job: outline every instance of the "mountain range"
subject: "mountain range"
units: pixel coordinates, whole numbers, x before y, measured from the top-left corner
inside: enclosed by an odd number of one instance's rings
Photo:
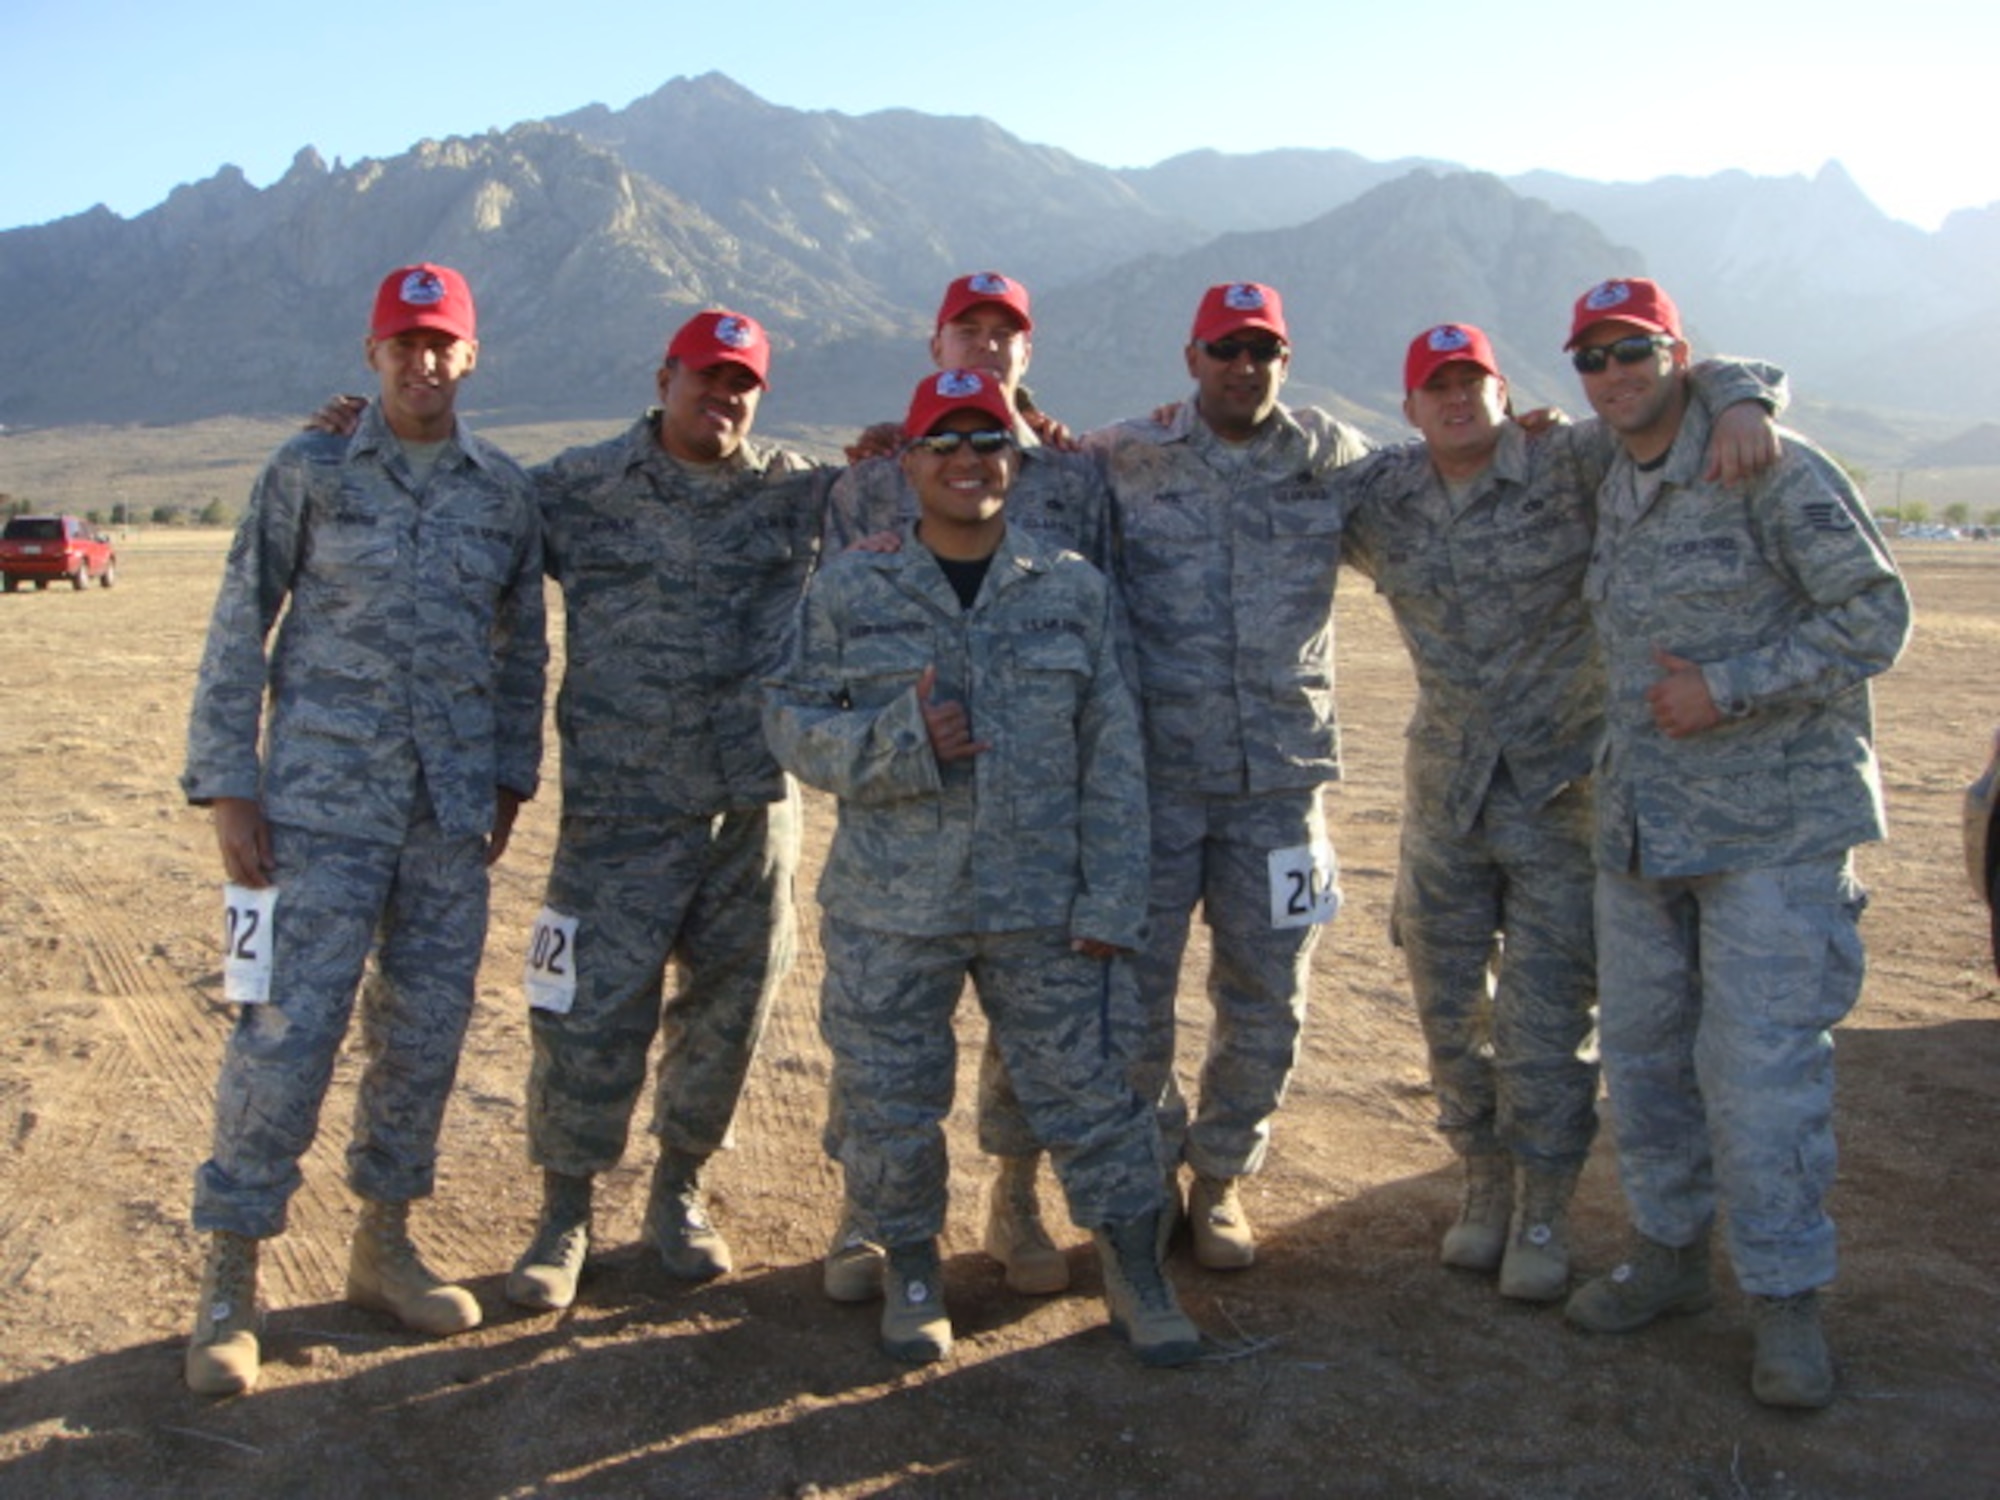
[[[628,416],[646,403],[664,339],[692,310],[727,304],[764,320],[778,352],[765,427],[835,429],[896,414],[927,359],[924,344],[944,282],[968,269],[1001,268],[1036,292],[1034,386],[1045,407],[1082,428],[1183,395],[1187,321],[1204,286],[1227,279],[1266,280],[1284,293],[1295,349],[1290,399],[1317,401],[1386,435],[1400,430],[1400,355],[1413,332],[1440,320],[1476,321],[1492,335],[1522,403],[1581,401],[1560,352],[1572,298],[1606,275],[1654,274],[1679,300],[1697,350],[1759,354],[1788,368],[1808,429],[1867,463],[1900,464],[1919,453],[1961,463],[2000,463],[2000,370],[1988,360],[1945,366],[1941,351],[1988,347],[2000,330],[2000,205],[1956,214],[1934,234],[1886,218],[1834,163],[1807,179],[1742,174],[1611,185],[1540,172],[1503,180],[1440,161],[1371,162],[1346,151],[1194,152],[1145,169],[1109,170],[982,121],[891,110],[859,116],[784,108],[713,74],[675,79],[620,111],[598,106],[473,137],[421,141],[396,158],[329,164],[309,147],[266,189],[227,166],[129,220],[102,209],[0,234],[0,424],[171,423],[219,414],[304,412],[335,389],[366,389],[359,337],[374,283],[390,265],[431,258],[465,270],[480,298],[482,358],[468,402],[488,420]]]

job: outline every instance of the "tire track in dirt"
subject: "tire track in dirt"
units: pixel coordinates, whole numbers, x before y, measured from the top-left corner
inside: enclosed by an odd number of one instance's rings
[[[123,918],[112,892],[89,880],[88,866],[42,857],[35,844],[0,833],[0,856],[8,863],[9,882],[33,890],[48,913],[48,927],[80,947],[90,992],[103,997],[123,1046],[101,1047],[85,1092],[104,1090],[103,1098],[131,1097],[134,1088],[113,1089],[108,1070],[117,1067],[125,1079],[141,1078],[173,1123],[173,1132],[200,1147],[209,1137],[215,1068],[228,1023],[226,1015],[214,1015],[193,985],[178,975],[166,978],[138,957],[149,945]],[[292,1232],[267,1247],[265,1289],[292,1298],[317,1297],[344,1284],[345,1261],[328,1248],[328,1230],[351,1219],[351,1211],[327,1186],[344,1181],[344,1161],[323,1133],[308,1153],[305,1182],[292,1205]],[[40,1174],[52,1181],[86,1142],[62,1141],[58,1151],[42,1150]],[[64,1110],[67,1117],[87,1116],[92,1137],[102,1129],[101,1108]],[[330,1237],[344,1242],[344,1230]]]
[[[826,1113],[829,1059],[818,1029],[818,989],[824,966],[817,933],[817,906],[801,902],[797,959],[775,1000],[733,1127],[734,1150],[721,1162],[720,1182],[735,1205],[731,1218],[759,1223],[751,1258],[780,1265],[814,1261],[823,1255],[840,1211],[842,1188],[839,1170],[818,1148]],[[800,1170],[800,1142],[813,1142],[808,1169]]]
[[[110,1121],[102,1100],[128,1097],[138,1068],[127,1050],[114,1045],[91,1048],[84,1066],[67,1074],[50,1071],[44,1076],[57,1084],[32,1091],[24,1086],[4,1103],[13,1117],[9,1155],[0,1176],[6,1208],[0,1210],[0,1288],[13,1293],[25,1289],[67,1219],[60,1205],[75,1198],[67,1180],[76,1162],[95,1159],[99,1141]],[[36,1024],[48,1028],[49,1041],[57,1041],[64,1018],[52,1015]],[[40,1044],[32,1036],[26,1039],[30,1046]]]

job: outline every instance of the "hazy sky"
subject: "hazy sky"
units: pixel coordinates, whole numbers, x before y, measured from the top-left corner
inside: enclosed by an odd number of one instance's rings
[[[1616,6],[1559,0],[1529,6],[1442,0],[1251,0],[1232,6],[1021,0],[978,6],[913,3],[610,4],[597,0],[451,0],[380,7],[202,0],[181,7],[127,0],[0,0],[0,228],[39,223],[102,204],[129,218],[229,162],[266,187],[307,144],[332,161],[396,155],[419,139],[478,133],[598,102],[619,108],[675,77],[719,70],[774,104],[858,114],[891,107],[988,118],[1017,135],[1108,166],[1147,165],[1190,148],[1344,147],[1376,160],[1427,155],[1505,174],[1540,167],[1611,181],[1743,168],[1762,175],[1809,174],[1837,159],[1884,212],[1930,229],[1952,209],[2000,201],[2000,134],[1991,102],[2000,72],[2000,7],[1991,0],[1769,0]]]

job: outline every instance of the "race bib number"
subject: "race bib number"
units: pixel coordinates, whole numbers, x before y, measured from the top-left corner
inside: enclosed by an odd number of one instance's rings
[[[1338,864],[1332,844],[1320,842],[1272,851],[1268,857],[1270,888],[1271,923],[1274,928],[1294,928],[1331,922],[1338,913],[1342,898],[1338,883]]]
[[[524,974],[524,981],[529,1007],[558,1014],[567,1014],[573,1006],[576,990],[575,953],[579,919],[545,906],[538,915],[532,928]]]
[[[224,957],[223,962],[224,999],[232,1003],[267,1004],[270,998],[275,909],[279,892],[275,885],[255,889],[227,882],[223,888]]]

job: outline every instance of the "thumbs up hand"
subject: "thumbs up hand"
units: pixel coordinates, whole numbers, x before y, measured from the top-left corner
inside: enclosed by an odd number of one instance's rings
[[[934,753],[941,765],[971,759],[989,749],[990,743],[973,739],[968,713],[963,704],[955,700],[937,701],[934,696],[936,688],[936,669],[933,663],[925,667],[918,680],[915,691]]]

